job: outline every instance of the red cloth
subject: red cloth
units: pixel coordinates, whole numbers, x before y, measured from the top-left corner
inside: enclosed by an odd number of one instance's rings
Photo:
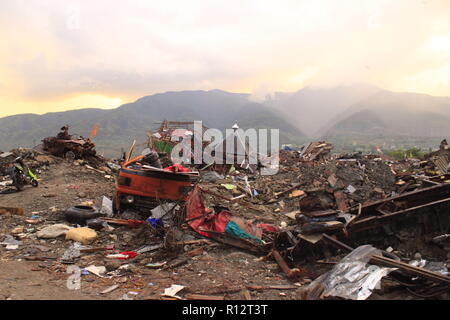
[[[223,211],[218,214],[207,214],[210,212],[205,206],[202,200],[200,190],[197,188],[195,188],[190,195],[187,201],[187,213],[186,220],[190,220],[189,225],[198,233],[207,237],[211,236],[209,233],[201,231],[200,229],[208,230],[216,232],[224,232],[227,224],[230,220],[231,215],[228,211]],[[191,220],[195,218],[198,219]]]
[[[281,229],[280,227],[268,224],[258,224],[257,227],[263,229],[263,231],[270,233],[274,233],[280,231]]]
[[[119,258],[117,259],[123,260],[135,258],[135,257],[139,254],[133,251],[124,251],[126,252],[121,252],[120,254],[129,256],[126,258]]]
[[[178,172],[190,172],[190,169],[184,167],[180,164],[174,164],[174,165],[164,168],[165,171],[176,172],[176,169],[178,169]]]
[[[210,234],[200,229],[223,233],[229,221],[233,221],[245,232],[260,238],[262,237],[262,231],[271,233],[279,231],[281,229],[277,226],[266,224],[259,224],[255,226],[253,222],[236,217],[233,217],[231,212],[226,211],[222,211],[218,214],[210,213],[210,210],[206,208],[203,202],[200,189],[196,187],[189,196],[186,205],[187,215],[186,220],[190,221],[189,224],[196,232],[210,238]],[[198,219],[191,220],[195,218]]]

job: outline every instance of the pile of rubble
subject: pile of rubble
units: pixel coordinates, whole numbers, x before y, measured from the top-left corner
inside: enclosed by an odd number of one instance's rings
[[[268,264],[274,261],[285,276],[282,281],[290,281],[292,285],[280,284],[279,288],[299,289],[298,299],[340,298],[361,300],[402,290],[418,298],[443,297],[448,299],[450,256],[449,230],[450,182],[441,162],[431,160],[433,156],[424,160],[394,161],[386,157],[360,154],[331,155],[332,145],[326,142],[310,143],[301,151],[281,150],[279,173],[270,177],[233,168],[224,174],[206,170],[201,172],[201,178],[184,201],[157,201],[153,209],[142,212],[127,211],[114,215],[112,197],[103,197],[94,203],[81,203],[73,207],[56,210],[44,218],[36,212],[29,217],[19,208],[0,207],[0,217],[10,217],[17,225],[0,239],[8,254],[27,260],[46,261],[50,258],[62,265],[83,265],[83,272],[103,278],[107,277],[115,281],[113,285],[105,289],[102,294],[107,294],[122,286],[120,279],[131,273],[144,272],[140,268],[164,271],[177,269],[177,275],[195,269],[196,257],[203,257],[224,245],[244,250],[256,255],[255,260]],[[214,288],[215,296],[177,295],[185,286],[176,285],[166,288],[161,298],[176,299],[204,298],[218,298],[217,293],[225,293],[244,288]],[[58,161],[55,157],[36,153],[32,158],[38,167],[43,165],[44,159]],[[106,172],[100,167],[91,170],[102,175]],[[255,290],[256,286],[245,286],[247,299],[249,289]],[[158,174],[165,178],[168,174],[159,169]]]
[[[379,258],[376,263],[399,269],[406,274],[420,275],[430,282],[433,289],[425,293],[436,296],[445,291],[450,283],[448,275],[449,247],[446,241],[450,223],[448,215],[450,183],[449,177],[442,168],[442,162],[413,160],[397,162],[385,157],[359,154],[330,156],[330,144],[320,142],[311,144],[301,152],[281,150],[280,159],[280,173],[274,176],[251,176],[247,173],[235,171],[224,177],[218,176],[215,182],[204,182],[201,187],[209,206],[220,210],[228,210],[247,219],[274,223],[281,228],[271,243],[272,249],[271,253],[287,276],[293,279],[311,276],[306,270],[305,265],[353,249],[346,244],[358,246],[370,244],[389,249],[393,254],[382,251],[387,257]],[[322,283],[320,292],[311,287],[304,298],[314,298],[329,296],[338,296],[346,298],[363,299],[368,297],[374,287],[363,287],[354,284],[353,289],[364,289],[367,294],[355,295],[326,292]],[[408,261],[413,261],[414,250],[420,250],[436,261],[422,261],[421,267],[433,268],[436,264],[441,266],[438,274],[401,263],[398,254]],[[364,262],[356,258],[363,265],[362,274],[371,274],[367,270],[370,257],[381,255],[370,248]],[[411,287],[424,294],[424,282],[412,282]],[[379,279],[388,274],[387,269],[379,269]],[[330,243],[341,250],[333,253]],[[345,278],[345,271],[340,274]],[[336,239],[344,240],[345,244]],[[289,257],[289,263],[284,262]]]

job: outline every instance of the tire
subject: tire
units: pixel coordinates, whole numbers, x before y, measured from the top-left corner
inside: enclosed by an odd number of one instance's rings
[[[74,152],[70,151],[68,151],[67,153],[66,151],[65,157],[67,161],[72,162],[75,160],[76,156]]]
[[[32,180],[31,185],[34,187],[38,187],[39,184],[37,180]]]
[[[95,209],[95,208],[87,206],[74,206],[76,207],[69,208],[65,213],[65,218],[68,222],[75,223],[82,225],[85,225],[87,220],[94,219],[102,216],[102,214]]]

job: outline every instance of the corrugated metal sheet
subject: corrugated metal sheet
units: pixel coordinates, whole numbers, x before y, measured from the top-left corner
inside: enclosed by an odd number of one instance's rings
[[[449,161],[448,157],[444,155],[440,155],[433,159],[433,162],[441,173],[442,174],[446,174],[448,171]]]

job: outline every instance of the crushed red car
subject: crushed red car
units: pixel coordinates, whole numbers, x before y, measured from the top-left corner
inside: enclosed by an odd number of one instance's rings
[[[149,154],[149,149],[144,150],[143,154],[134,158],[130,158],[134,148],[134,144],[122,164],[117,181],[115,196],[113,202],[113,211],[120,214],[129,208],[134,210],[147,212],[156,207],[163,201],[185,201],[189,192],[192,191],[199,178],[199,172],[184,172],[186,168],[180,170],[179,164],[167,169],[167,170],[145,163],[146,153]]]

